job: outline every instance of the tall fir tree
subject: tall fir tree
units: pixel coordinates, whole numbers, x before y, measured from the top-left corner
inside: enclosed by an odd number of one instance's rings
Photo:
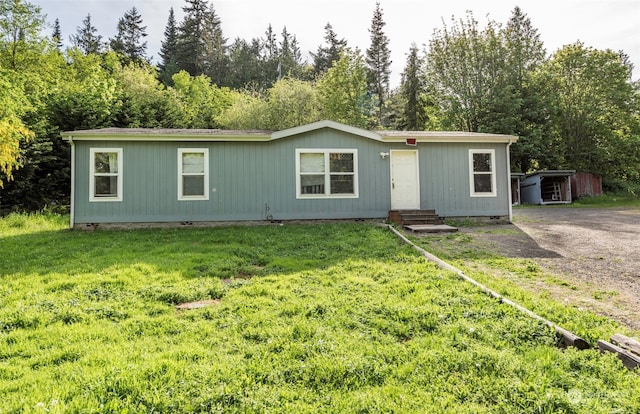
[[[279,64],[280,70],[278,74],[279,75],[279,79],[285,76],[296,78],[300,78],[302,76],[303,68],[302,55],[296,36],[289,33],[285,26],[281,34],[282,39],[280,43],[279,52]]]
[[[58,18],[56,18],[54,22],[53,30],[52,35],[52,40],[54,44],[59,51],[61,51],[63,46],[62,40],[62,36],[60,23]]]
[[[227,80],[229,69],[229,60],[227,52],[226,38],[224,38],[221,26],[221,22],[211,5],[207,16],[204,34],[205,55],[206,57],[205,73],[217,86],[227,86]]]
[[[326,46],[319,46],[315,54],[311,53],[313,60],[314,73],[321,74],[327,71],[340,57],[341,53],[347,46],[347,42],[344,38],[340,39],[334,31],[330,23],[325,24],[325,38]]]
[[[260,59],[261,47],[261,42],[259,38],[254,38],[249,42],[240,38],[236,38],[229,48],[228,53],[230,61],[227,82],[228,86],[235,89],[249,88],[251,84],[257,86],[261,80],[261,63]]]
[[[173,7],[171,7],[169,11],[169,15],[164,33],[164,39],[161,43],[161,48],[159,52],[160,61],[158,65],[158,76],[160,81],[164,84],[170,86],[173,84],[172,75],[178,72],[178,66],[177,62],[178,52],[178,30]]]
[[[390,66],[392,62],[390,58],[389,39],[384,32],[385,23],[383,17],[383,13],[379,2],[376,2],[376,6],[369,31],[370,33],[371,45],[366,51],[366,61],[368,69],[368,73],[367,77],[370,93],[376,98],[376,110],[379,120],[382,121],[384,117],[383,112],[384,103],[389,94],[390,70]]]
[[[225,43],[226,41],[222,35],[221,24],[212,6],[205,0],[186,0],[186,6],[182,8],[185,14],[183,21],[178,29],[177,46],[177,59],[178,69],[184,70],[194,76],[203,74],[219,76],[221,67],[225,62],[226,48]]]
[[[420,73],[423,62],[420,57],[417,45],[415,43],[411,46],[407,61],[406,66],[402,75],[400,91],[404,104],[403,113],[404,123],[403,128],[410,130],[422,130],[425,113],[423,105],[421,105],[421,96],[424,90],[424,83],[421,78]]]
[[[270,88],[278,79],[279,73],[281,73],[281,65],[280,70],[278,69],[279,63],[279,46],[277,40],[277,35],[270,23],[265,33],[265,37],[262,41],[261,59],[262,75],[262,80],[261,84],[264,89]]]
[[[123,17],[119,19],[117,27],[117,33],[115,37],[110,40],[110,46],[113,51],[122,55],[126,62],[143,62],[147,61],[146,52],[147,46],[147,42],[142,40],[147,36],[146,30],[146,26],[142,26],[142,18],[137,9],[134,7],[125,13]]]
[[[77,27],[76,34],[70,36],[71,44],[76,47],[86,55],[99,53],[103,50],[102,36],[98,34],[98,29],[91,23],[91,16],[89,13],[82,22],[81,26]]]

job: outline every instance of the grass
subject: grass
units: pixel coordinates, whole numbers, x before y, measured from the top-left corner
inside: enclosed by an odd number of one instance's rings
[[[636,195],[628,193],[611,193],[593,197],[582,197],[572,201],[570,204],[556,204],[546,205],[545,208],[578,208],[582,207],[605,208],[640,208],[640,197]],[[524,204],[514,207],[515,210],[523,208],[539,207],[538,205],[528,204]]]
[[[609,207],[640,207],[640,199],[638,196],[626,194],[606,194],[596,197],[584,197],[574,201],[572,204],[577,207],[598,207],[602,208]]]
[[[339,412],[584,413],[640,411],[640,380],[638,374],[625,370],[616,358],[593,351],[558,350],[554,334],[546,327],[489,298],[453,274],[438,269],[404,246],[386,229],[365,224],[339,224],[85,232],[65,230],[67,217],[11,215],[0,222],[0,412]],[[219,305],[188,311],[175,310],[176,303],[219,298]],[[611,328],[608,321],[588,317],[580,323],[599,332]],[[543,302],[550,313],[564,314],[567,310],[559,304]],[[469,246],[470,254],[483,255]]]
[[[527,258],[511,258],[501,256],[491,245],[482,242],[471,233],[456,233],[418,238],[414,238],[414,242],[439,257],[454,265],[479,282],[535,312],[583,338],[595,347],[600,339],[608,340],[613,333],[620,332],[636,337],[639,333],[631,331],[612,320],[587,311],[580,307],[560,304],[546,291],[547,287],[555,285],[572,290],[578,289],[553,275],[546,274],[535,261]],[[598,289],[593,294],[593,298],[599,300],[616,296],[613,292]],[[510,229],[496,230],[498,234],[512,234]],[[480,225],[475,231],[488,232],[483,230],[484,226]]]

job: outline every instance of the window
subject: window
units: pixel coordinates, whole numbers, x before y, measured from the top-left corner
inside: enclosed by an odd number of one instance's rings
[[[209,180],[208,168],[209,164],[208,159],[208,149],[188,148],[178,149],[178,200],[209,200],[208,194]]]
[[[122,201],[122,176],[123,166],[122,148],[90,148],[90,177],[89,182],[90,202],[117,201]]]
[[[495,159],[495,150],[469,150],[469,162],[471,197],[496,197]]]
[[[324,197],[347,198],[353,198],[358,196],[357,164],[357,150],[338,150],[296,149],[297,193],[297,198],[320,198]]]

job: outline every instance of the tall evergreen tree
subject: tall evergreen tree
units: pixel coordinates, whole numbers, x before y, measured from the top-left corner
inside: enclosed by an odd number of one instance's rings
[[[319,46],[315,54],[311,53],[313,60],[314,73],[318,74],[322,74],[332,67],[333,63],[339,59],[342,51],[347,47],[347,42],[344,38],[340,39],[334,31],[330,23],[325,24],[325,38],[326,46]]]
[[[281,63],[279,66],[279,46],[277,40],[277,35],[270,23],[265,33],[265,37],[262,41],[261,56],[262,79],[261,86],[265,89],[270,88],[278,79],[280,73],[281,75]]]
[[[301,77],[303,69],[302,55],[296,36],[289,33],[285,26],[281,34],[282,39],[280,43],[279,52],[279,68],[280,66],[279,78],[286,76],[297,78]]]
[[[404,123],[403,127],[408,130],[422,130],[425,112],[422,104],[421,106],[421,98],[424,88],[423,82],[420,75],[421,68],[423,62],[419,55],[418,48],[415,43],[411,46],[406,65],[402,77],[400,91],[404,104],[404,108],[403,113]]]
[[[76,47],[86,55],[99,53],[103,50],[102,36],[98,34],[96,27],[91,23],[91,16],[89,13],[83,21],[81,26],[77,27],[76,34],[70,36],[71,44]]]
[[[376,2],[376,6],[369,31],[371,40],[370,48],[366,50],[366,61],[368,69],[368,74],[367,78],[370,92],[376,97],[376,109],[379,119],[383,120],[383,105],[388,96],[389,92],[390,66],[392,62],[390,58],[389,40],[384,31],[384,27],[386,24],[383,19],[383,13],[379,2]]]
[[[264,50],[264,56],[265,60],[274,59],[278,56],[278,49],[277,36],[271,24],[269,24],[267,30],[265,31]]]
[[[194,76],[205,74],[209,75],[213,74],[219,77],[219,71],[225,62],[224,57],[226,53],[225,39],[223,38],[220,21],[213,8],[206,0],[185,0],[187,4],[183,9],[185,17],[178,29],[177,48],[177,60],[178,68],[186,71]]]
[[[260,56],[261,50],[261,42],[259,38],[255,38],[250,42],[240,38],[236,38],[229,48],[228,53],[230,61],[229,68],[230,68],[227,80],[227,85],[232,88],[237,89],[247,88],[251,84],[258,85],[261,80]]]
[[[161,43],[161,47],[159,54],[161,60],[158,65],[159,72],[158,76],[161,82],[168,86],[173,84],[171,77],[178,72],[177,58],[178,56],[178,31],[173,7],[171,6],[167,23],[164,33],[164,39]]]
[[[147,41],[142,41],[147,35],[146,30],[146,26],[142,26],[142,18],[135,7],[126,12],[123,17],[119,19],[117,27],[117,33],[115,37],[110,40],[110,46],[113,51],[123,55],[126,62],[140,62],[147,61],[146,55]]]
[[[227,39],[223,37],[220,20],[211,6],[207,15],[204,36],[205,54],[206,58],[205,73],[217,86],[227,86],[228,66],[229,61],[227,53],[227,47],[226,43]]]
[[[52,39],[56,47],[59,51],[61,51],[63,46],[62,39],[61,28],[60,23],[58,18],[56,18],[54,22],[54,25],[52,35]]]

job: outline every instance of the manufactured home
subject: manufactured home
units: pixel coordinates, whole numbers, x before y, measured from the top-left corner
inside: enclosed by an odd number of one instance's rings
[[[457,132],[368,131],[331,121],[321,121],[277,132],[259,131],[161,129],[125,129],[117,128],[64,132],[62,137],[71,144],[72,172],[71,227],[124,223],[185,223],[231,221],[342,219],[387,219],[390,210],[435,210],[440,217],[472,217],[511,220],[509,148],[518,138],[509,135]]]

